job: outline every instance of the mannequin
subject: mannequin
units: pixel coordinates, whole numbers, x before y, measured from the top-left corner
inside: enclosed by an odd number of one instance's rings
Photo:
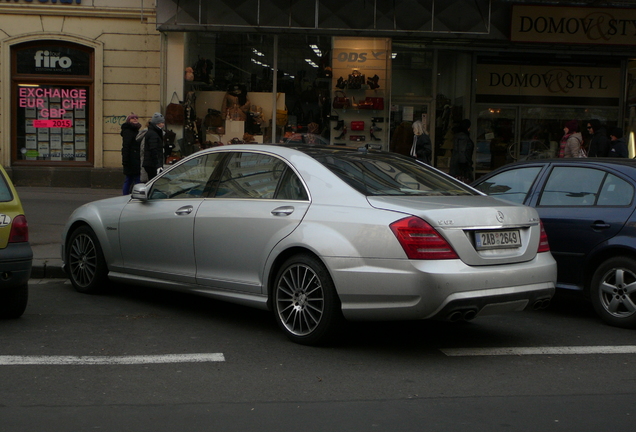
[[[222,105],[222,115],[224,119],[229,119],[234,120],[245,121],[250,107],[250,102],[247,96],[247,91],[243,85],[235,84],[229,85],[229,87],[225,96],[224,97]]]

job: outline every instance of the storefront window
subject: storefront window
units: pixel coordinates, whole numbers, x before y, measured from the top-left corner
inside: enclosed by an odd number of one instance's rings
[[[56,41],[37,41],[19,45],[12,48],[12,105],[14,114],[12,118],[12,158],[14,164],[53,164],[62,162],[78,165],[88,165],[93,161],[92,142],[91,108],[92,100],[92,50],[78,45]]]
[[[566,122],[573,120],[577,120],[585,142],[589,142],[590,137],[587,133],[585,126],[590,119],[598,119],[607,129],[617,126],[618,108],[588,107],[530,106],[504,107],[496,105],[478,105],[478,112],[476,136],[476,172],[484,173],[497,168],[505,164],[520,160],[558,157],[559,143],[564,133],[563,129]]]
[[[16,113],[17,123],[17,160],[68,161],[87,161],[87,145],[88,141],[87,118],[87,110],[89,99],[89,88],[85,86],[72,86],[30,85],[23,84],[17,86],[18,100],[18,108]]]
[[[210,146],[217,142],[227,143],[233,140],[251,142],[279,142],[292,133],[306,133],[311,122],[319,126],[313,133],[325,134],[329,132],[331,73],[331,38],[314,36],[305,38],[294,36],[279,36],[277,44],[274,36],[232,33],[212,33],[201,32],[188,34],[188,41],[186,62],[193,69],[191,79],[186,78],[186,91],[194,91],[196,96],[196,117],[203,119],[200,143],[204,146]],[[185,150],[191,149],[197,143],[189,142],[186,134]],[[277,96],[273,95],[275,84]]]

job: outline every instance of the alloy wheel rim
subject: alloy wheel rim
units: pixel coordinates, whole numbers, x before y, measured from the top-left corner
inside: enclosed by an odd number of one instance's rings
[[[280,279],[276,288],[277,312],[281,322],[289,332],[297,336],[305,336],[312,333],[319,324],[324,313],[324,291],[320,280],[311,267],[300,264],[296,264],[287,269]]]
[[[626,318],[636,314],[636,274],[624,268],[615,268],[608,272],[604,277],[601,283],[599,293],[601,303],[605,310],[611,315],[618,318]]]
[[[69,268],[74,281],[81,287],[86,287],[92,282],[95,276],[97,264],[97,256],[95,244],[91,238],[85,234],[79,234],[74,240],[70,248],[69,261]]]

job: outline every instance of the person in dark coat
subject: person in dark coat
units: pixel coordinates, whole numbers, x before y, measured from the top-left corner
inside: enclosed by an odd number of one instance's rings
[[[629,156],[628,148],[625,139],[623,135],[623,129],[616,127],[611,130],[609,134],[611,141],[611,145],[610,150],[608,156],[611,157],[628,158]]]
[[[148,130],[144,138],[144,148],[143,161],[142,165],[148,176],[148,181],[155,177],[163,169],[164,153],[163,135],[164,133],[163,128],[165,125],[165,117],[160,113],[155,113],[149,122],[148,126]]]
[[[123,195],[127,195],[131,193],[133,185],[140,182],[141,161],[140,156],[140,147],[139,142],[135,139],[138,133],[141,125],[136,114],[132,113],[126,119],[126,121],[121,125],[122,147],[121,153],[122,157],[123,172],[125,176],[125,180],[122,189]]]
[[[454,136],[453,143],[453,148],[450,163],[449,171],[450,175],[464,182],[469,183],[474,180],[473,173],[473,161],[474,143],[470,137],[469,132],[471,125],[470,119],[465,119],[461,121],[457,131]]]
[[[611,146],[609,138],[606,131],[602,126],[598,119],[591,119],[587,124],[587,128],[588,132],[591,136],[588,152],[588,157],[607,157]]]
[[[413,123],[412,127],[414,135],[411,152],[411,156],[415,157],[418,160],[430,165],[432,153],[432,144],[430,139],[424,128],[422,122],[418,120]]]

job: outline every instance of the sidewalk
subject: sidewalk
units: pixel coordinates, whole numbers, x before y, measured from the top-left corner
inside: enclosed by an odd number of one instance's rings
[[[92,201],[121,195],[121,189],[62,188],[56,187],[16,187],[24,209],[29,227],[29,240],[34,254],[31,278],[68,278],[62,270],[61,248],[60,250],[62,232],[67,219],[77,207]]]

